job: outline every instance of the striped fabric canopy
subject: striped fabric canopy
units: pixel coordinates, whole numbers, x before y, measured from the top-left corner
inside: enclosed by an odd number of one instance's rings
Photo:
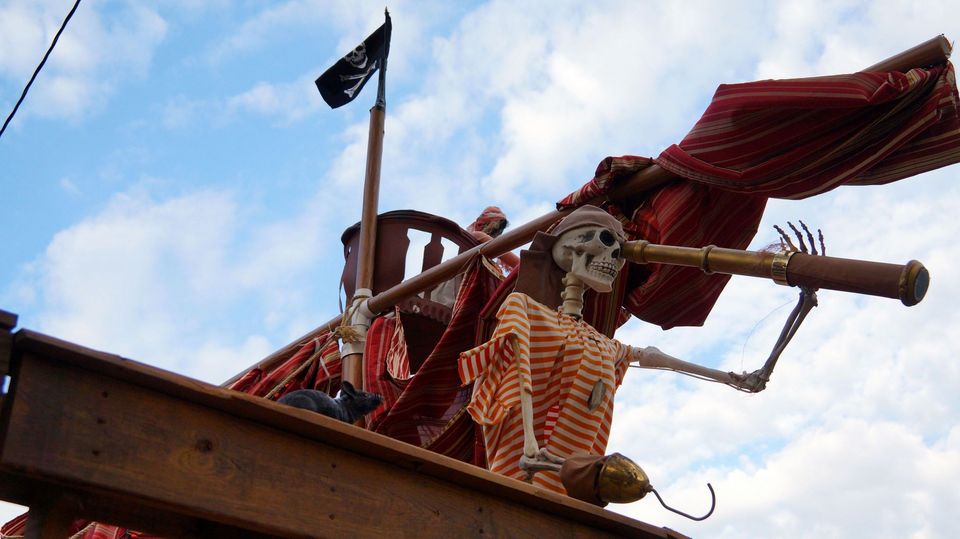
[[[632,211],[609,204],[607,209],[622,220],[630,239],[642,238],[655,243],[695,247],[710,245],[744,250],[755,235],[767,198],[803,199],[845,185],[881,185],[960,161],[960,121],[953,65],[946,64],[900,72],[869,73],[720,85],[701,119],[680,143],[669,147],[655,159],[631,156],[605,158],[590,182],[558,203],[558,208],[574,207],[608,191],[616,182],[655,163],[679,178],[649,192]],[[627,266],[629,288],[623,304],[636,317],[665,327],[702,325],[730,277],[704,274],[698,269],[652,264],[645,268]]]

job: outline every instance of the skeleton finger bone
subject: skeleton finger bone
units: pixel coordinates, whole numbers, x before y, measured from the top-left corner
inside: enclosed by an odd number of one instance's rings
[[[810,245],[811,252],[810,254],[814,255],[818,255],[814,238],[812,234],[806,224],[801,220],[799,222],[802,228],[806,234]]]
[[[806,245],[803,239],[802,233],[799,231],[793,223],[788,221],[788,225],[793,231],[795,233],[799,243],[799,251],[803,253],[808,253]]]
[[[785,250],[794,251],[798,250],[791,240],[789,236],[780,226],[774,225],[775,230],[780,234],[781,240],[781,246],[783,246],[785,241],[788,248],[789,249],[785,248]]]

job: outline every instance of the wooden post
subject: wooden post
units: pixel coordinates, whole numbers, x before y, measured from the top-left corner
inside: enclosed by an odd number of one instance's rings
[[[363,375],[362,362],[366,331],[369,326],[371,314],[365,303],[366,299],[373,295],[374,265],[376,245],[379,188],[382,158],[386,104],[385,93],[387,68],[392,26],[389,11],[384,9],[385,27],[384,48],[380,62],[376,103],[370,111],[370,121],[360,229],[356,286],[350,305],[351,319],[345,323],[359,327],[360,331],[353,336],[354,342],[344,342],[342,349],[342,380],[349,382],[357,388],[363,388]]]
[[[0,310],[0,376],[5,375],[9,372],[9,364],[12,353],[12,330],[16,327],[18,318],[16,314]]]
[[[358,250],[358,262],[355,293],[351,301],[351,307],[356,302],[372,295],[376,242],[379,187],[382,157],[385,117],[385,104],[379,101],[370,111],[370,122],[368,142],[366,170],[364,184],[362,213],[360,225],[360,236]],[[362,351],[363,342],[357,345],[345,347],[349,352],[342,359],[342,375],[344,380],[359,388],[363,388]]]
[[[24,532],[24,539],[63,539],[68,536],[71,525],[76,516],[75,507],[64,498],[52,492],[47,491],[39,495],[34,503],[30,504],[29,514]]]

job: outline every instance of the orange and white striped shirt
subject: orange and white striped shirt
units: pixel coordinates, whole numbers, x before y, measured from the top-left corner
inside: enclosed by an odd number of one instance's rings
[[[459,360],[459,374],[464,383],[475,381],[473,396],[467,410],[478,424],[482,425],[489,470],[521,480],[527,475],[518,467],[524,444],[520,405],[520,387],[529,388],[532,396],[535,433],[540,447],[564,458],[579,454],[604,455],[612,419],[614,394],[628,366],[630,348],[601,334],[587,324],[544,306],[524,294],[515,292],[507,297],[497,315],[499,323],[491,340],[476,348],[462,353]],[[534,475],[534,484],[565,494],[557,472],[543,471]],[[591,411],[588,403],[595,386],[602,396],[597,406]]]

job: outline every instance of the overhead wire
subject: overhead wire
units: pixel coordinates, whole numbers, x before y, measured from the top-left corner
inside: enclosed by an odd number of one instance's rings
[[[46,62],[56,45],[67,24],[77,9],[81,0],[76,0],[54,37],[51,44],[26,85],[19,99],[6,119],[0,131],[0,138],[5,131],[23,102],[31,86],[44,66]]]

